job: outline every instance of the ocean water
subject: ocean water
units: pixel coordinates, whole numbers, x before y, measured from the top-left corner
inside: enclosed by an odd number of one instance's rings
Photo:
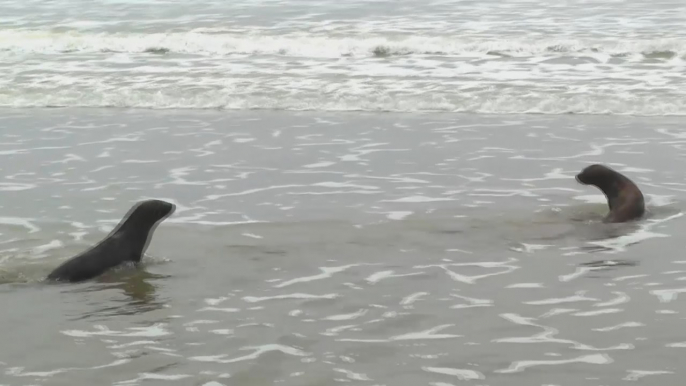
[[[686,114],[686,4],[680,1],[599,0],[541,1],[490,0],[482,1],[437,0],[367,1],[298,0],[280,1],[160,1],[0,0],[0,107],[124,107],[218,109],[262,109],[326,111],[471,112],[496,114],[519,113],[573,113],[659,116]]]
[[[0,386],[197,385],[539,386],[682,385],[685,374],[686,257],[682,235],[686,233],[685,113],[686,3],[671,1],[277,1],[0,1],[0,332]],[[175,202],[178,211],[158,227],[141,267],[124,267],[82,284],[54,284],[42,280],[56,265],[102,239],[136,202],[151,197]],[[600,190],[578,184],[573,176],[590,163],[603,163],[629,176],[645,193],[648,213],[642,220],[624,224],[601,224],[608,207]]]

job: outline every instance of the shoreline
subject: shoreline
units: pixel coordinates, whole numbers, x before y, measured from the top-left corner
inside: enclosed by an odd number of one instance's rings
[[[435,118],[441,120],[453,118],[465,118],[476,121],[481,118],[489,120],[503,120],[512,119],[541,121],[562,120],[598,120],[605,121],[610,120],[648,122],[656,120],[669,125],[682,123],[684,115],[641,115],[619,114],[582,114],[570,113],[562,114],[530,113],[504,113],[500,114],[488,113],[437,111],[418,111],[414,112],[398,111],[370,111],[358,110],[354,111],[312,110],[249,109],[223,109],[209,108],[205,109],[185,108],[155,108],[133,107],[91,107],[75,106],[53,107],[14,107],[0,106],[0,112],[20,116],[29,112],[42,111],[50,113],[61,113],[82,112],[88,115],[95,114],[109,114],[168,115],[205,115],[220,116],[225,115],[248,116],[264,116],[287,115],[297,117],[338,116],[349,118],[376,117],[374,118],[385,117],[391,118],[406,117],[411,120],[421,117]]]

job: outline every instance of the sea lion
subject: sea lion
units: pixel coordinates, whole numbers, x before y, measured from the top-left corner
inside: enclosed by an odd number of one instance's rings
[[[100,275],[109,269],[125,262],[139,263],[151,239],[155,229],[160,222],[171,215],[177,209],[174,204],[159,200],[148,200],[139,202],[133,206],[122,220],[108,236],[96,245],[63,263],[48,275],[47,280],[76,282],[90,279]]]
[[[620,173],[615,171],[608,167],[598,164],[594,164],[583,169],[575,178],[581,184],[595,186],[601,190],[607,198],[610,211],[603,220],[603,222],[610,223],[619,223],[637,219],[643,216],[645,212],[644,198],[642,193],[634,182]]]

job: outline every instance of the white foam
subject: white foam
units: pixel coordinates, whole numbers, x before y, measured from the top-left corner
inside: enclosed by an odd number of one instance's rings
[[[602,332],[613,331],[622,328],[637,327],[641,327],[645,326],[645,324],[638,322],[626,322],[615,325],[601,328],[595,328],[592,330]]]
[[[508,286],[505,288],[514,288],[512,289],[519,288],[525,289],[532,288],[544,288],[544,285],[541,283],[516,283]]]
[[[646,274],[638,274],[636,275],[630,275],[617,277],[612,280],[614,281],[622,281],[647,277],[650,275]]]
[[[339,341],[360,342],[388,342],[395,341],[418,340],[427,340],[440,339],[457,338],[462,337],[462,335],[450,334],[437,334],[437,332],[453,326],[455,324],[448,324],[444,325],[440,325],[424,331],[416,332],[393,336],[387,339],[363,339],[345,338],[339,339]]]
[[[114,349],[118,349],[136,346],[143,345],[153,345],[158,343],[156,341],[148,340],[143,340],[141,341],[137,341],[109,346],[107,347]]]
[[[24,372],[24,367],[13,367],[6,370],[6,375],[11,375],[17,377],[35,377],[44,378],[71,371],[76,370],[95,369],[99,369],[119,366],[131,362],[131,359],[119,359],[107,364],[84,368],[63,368],[52,370],[46,371],[42,371]]]
[[[259,297],[249,296],[243,297],[243,300],[250,303],[253,303],[271,300],[292,299],[314,300],[315,299],[335,299],[340,295],[333,293],[321,295],[317,295],[301,293],[294,293],[292,294],[288,294],[271,296]]]
[[[319,270],[323,272],[320,274],[309,276],[296,278],[284,281],[274,286],[274,288],[281,288],[295,284],[307,282],[329,278],[334,274],[339,273],[345,271],[350,268],[359,266],[367,264],[349,264],[344,266],[332,267],[320,267]]]
[[[593,305],[596,307],[608,307],[617,305],[629,302],[630,298],[626,293],[620,292],[614,292],[612,293],[618,296],[616,298],[605,302],[601,302]]]
[[[658,207],[671,205],[675,202],[673,199],[674,195],[664,195],[650,194],[646,194],[648,199],[646,205],[650,207]]]
[[[120,381],[113,384],[118,385],[137,384],[141,381],[151,380],[162,381],[175,381],[185,379],[192,377],[191,375],[185,374],[176,374],[170,375],[155,373],[140,373],[136,378],[124,381]]]
[[[455,294],[451,294],[451,297],[459,298],[468,302],[467,304],[460,304],[454,305],[449,308],[453,309],[460,309],[476,307],[488,307],[493,306],[493,301],[489,299],[479,299]]]
[[[405,197],[391,200],[380,200],[383,202],[411,203],[422,203],[431,202],[452,201],[456,201],[456,199],[452,198],[429,197],[423,196],[409,196]]]
[[[658,297],[661,303],[666,303],[676,299],[679,294],[686,293],[686,288],[681,288],[677,289],[671,289],[651,290],[650,293]]]
[[[226,307],[224,308],[211,306],[209,307],[204,307],[200,309],[198,309],[199,312],[206,311],[217,311],[231,313],[237,312],[241,311],[241,310],[237,308]]]
[[[333,370],[337,372],[339,372],[345,374],[348,379],[359,381],[370,381],[373,380],[366,375],[367,374],[352,372],[354,371],[338,368],[334,368]]]
[[[577,291],[575,295],[570,296],[563,298],[553,298],[535,301],[531,301],[525,302],[525,304],[536,305],[543,305],[560,304],[573,302],[588,301],[598,301],[599,299],[589,297],[585,296],[586,291]]]
[[[430,293],[424,292],[418,292],[409,295],[405,297],[401,300],[400,305],[407,306],[408,306],[418,301],[422,297],[429,294]]]
[[[335,321],[349,320],[353,320],[358,318],[366,314],[369,311],[366,309],[361,309],[357,311],[352,313],[347,314],[343,314],[333,315],[323,318],[322,320]]]
[[[625,251],[628,246],[653,238],[660,238],[669,237],[669,235],[661,233],[651,232],[650,229],[660,224],[683,216],[683,213],[679,213],[660,219],[648,220],[640,226],[640,228],[630,234],[622,235],[618,237],[597,241],[587,242],[589,244],[609,249],[604,253],[616,253]]]
[[[539,366],[564,365],[564,364],[579,363],[594,364],[598,365],[611,363],[614,361],[607,354],[592,354],[591,355],[587,355],[565,360],[530,360],[513,362],[508,369],[499,370],[495,370],[496,373],[514,373],[521,372],[530,367]]]
[[[213,330],[210,330],[210,332],[218,335],[232,335],[234,334],[234,330],[230,329],[217,329]]]
[[[102,325],[94,325],[95,331],[73,330],[64,330],[62,333],[69,336],[82,338],[96,336],[113,336],[136,337],[158,337],[172,334],[165,329],[165,325],[159,323],[146,327],[133,327],[126,329],[132,332],[112,330]]]
[[[511,273],[521,267],[510,264],[518,260],[510,257],[507,261],[499,262],[482,262],[460,263],[416,266],[413,268],[423,268],[438,267],[444,270],[450,278],[456,281],[468,284],[473,284],[478,280],[493,276]],[[480,275],[467,276],[449,269],[447,268],[453,266],[475,266],[483,268],[505,268],[505,270],[493,273],[489,273]]]
[[[613,309],[604,309],[592,311],[580,312],[573,314],[575,316],[594,316],[604,314],[614,313],[618,313],[623,311],[623,309],[611,308]]]
[[[244,347],[240,350],[255,350],[252,354],[234,358],[226,359],[227,355],[225,354],[210,356],[196,356],[188,358],[193,361],[221,363],[225,364],[257,359],[263,354],[270,352],[281,352],[281,353],[293,356],[302,357],[308,356],[311,354],[293,347],[277,344],[265,344],[267,345]]]
[[[391,211],[393,212],[388,212],[387,217],[388,218],[392,220],[401,220],[410,215],[414,213],[411,211]]]
[[[671,371],[666,371],[660,370],[656,371],[638,370],[628,370],[629,374],[622,380],[631,381],[637,381],[642,378],[648,376],[652,375],[656,375],[675,374]]]
[[[164,87],[163,76],[158,80],[147,80],[147,87],[128,88],[124,80],[100,80],[82,79],[81,83],[89,83],[79,94],[69,90],[47,88],[32,98],[24,96],[30,92],[29,85],[23,85],[23,89],[16,88],[13,96],[0,95],[0,107],[24,108],[43,107],[106,107],[152,109],[201,109],[248,110],[263,109],[297,111],[443,112],[493,114],[538,114],[561,115],[570,113],[591,115],[676,116],[686,116],[686,102],[671,95],[659,96],[654,104],[648,97],[640,96],[636,98],[629,92],[607,95],[604,91],[560,95],[544,87],[531,93],[531,98],[522,99],[517,95],[491,94],[487,88],[474,93],[472,98],[455,94],[455,89],[443,84],[438,87],[447,87],[436,94],[443,94],[442,98],[436,97],[428,99],[409,92],[396,92],[396,97],[379,99],[370,89],[369,96],[359,98],[325,99],[316,91],[330,86],[331,81],[325,78],[306,81],[296,77],[291,79],[291,89],[298,90],[302,95],[291,97],[278,77],[265,83],[265,88],[272,88],[263,94],[241,97],[228,91],[242,86],[237,84],[240,78],[233,79],[221,78],[222,82],[201,90],[189,88],[188,93],[183,94],[176,88]],[[369,85],[354,85],[355,80],[346,82],[350,94],[361,88],[369,88]],[[424,85],[409,79],[404,86],[407,90]],[[77,73],[66,75],[63,82],[69,82]],[[341,161],[359,160],[355,154]],[[140,73],[141,83],[148,75]],[[321,83],[312,87],[310,83]],[[390,84],[385,87],[391,92]],[[42,83],[50,84],[47,79]]]
[[[610,347],[595,347],[572,340],[559,338],[554,337],[560,332],[556,329],[551,327],[533,323],[534,318],[527,318],[517,314],[509,313],[499,315],[509,321],[516,324],[541,328],[543,331],[532,336],[516,337],[510,337],[495,339],[492,342],[505,343],[527,343],[531,344],[538,343],[551,343],[568,344],[578,350],[597,351],[620,350],[625,350],[632,349],[633,345],[625,343]],[[565,310],[552,310],[543,317],[546,317],[554,314],[558,315],[563,313],[567,313],[574,310],[563,309]]]
[[[33,224],[30,219],[21,218],[13,217],[0,217],[0,224],[9,225],[15,225],[22,226],[28,229],[30,233],[34,233],[40,231],[40,228]]]
[[[64,246],[64,244],[59,240],[52,240],[46,244],[40,245],[33,248],[32,251],[37,257],[41,257],[44,256],[44,253],[51,250],[60,248]]]
[[[219,194],[220,195],[215,194],[206,196],[206,198],[202,200],[199,200],[199,202],[216,200],[222,198],[240,196],[253,194],[276,189],[281,189],[299,187],[306,186],[304,185],[290,184],[288,185],[283,185],[273,186],[262,188],[257,188],[235,193]]]
[[[419,272],[404,274],[394,274],[394,270],[389,270],[387,271],[383,271],[377,272],[367,277],[365,280],[371,284],[374,284],[382,280],[395,277],[403,277],[421,275],[425,272]]]
[[[454,376],[463,381],[485,379],[484,375],[478,371],[462,369],[439,367],[433,367],[426,366],[422,367],[424,371]]]
[[[10,183],[2,182],[4,183],[0,183],[0,191],[18,191],[29,190],[34,188],[38,185],[33,184],[21,183]]]
[[[335,164],[335,162],[323,161],[321,162],[305,165],[302,167],[309,168],[321,168],[331,166]]]
[[[552,246],[551,245],[539,244],[533,244],[521,243],[522,247],[511,247],[510,249],[514,251],[527,253],[531,253],[537,250],[543,250],[548,248]]]
[[[50,31],[25,29],[17,30],[3,30],[0,34],[0,49],[13,52],[51,54],[67,52],[84,53],[114,52],[119,53],[143,53],[153,50],[168,50],[175,53],[202,55],[260,54],[297,56],[310,58],[373,57],[378,50],[384,50],[385,55],[404,55],[415,53],[474,56],[484,56],[494,52],[512,57],[524,57],[555,54],[560,55],[592,55],[599,58],[598,52],[618,56],[672,50],[686,54],[686,45],[678,38],[644,39],[630,41],[564,38],[549,37],[542,39],[530,40],[524,35],[512,37],[498,41],[491,38],[411,35],[393,39],[382,37],[344,37],[298,34],[281,34],[277,35],[234,33],[228,30],[197,28],[186,32],[150,33],[93,33],[89,31],[54,32]]]
[[[206,303],[211,306],[215,306],[229,299],[229,297],[220,297],[218,298],[208,298],[204,300],[205,302]]]

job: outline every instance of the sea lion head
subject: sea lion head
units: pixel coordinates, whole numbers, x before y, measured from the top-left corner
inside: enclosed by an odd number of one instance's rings
[[[136,212],[140,212],[147,217],[156,219],[155,223],[156,222],[163,219],[168,217],[173,214],[176,209],[176,205],[172,203],[161,200],[152,199],[144,201],[138,203],[134,211]]]
[[[149,199],[151,200],[140,201],[133,206],[122,222],[123,224],[127,223],[131,226],[142,227],[147,228],[152,227],[173,214],[176,209],[176,205],[172,203],[156,199]]]
[[[598,164],[594,164],[585,168],[578,174],[574,177],[578,182],[585,185],[594,185],[600,187],[602,187],[611,182],[617,180],[618,176],[617,172],[605,166]]]

